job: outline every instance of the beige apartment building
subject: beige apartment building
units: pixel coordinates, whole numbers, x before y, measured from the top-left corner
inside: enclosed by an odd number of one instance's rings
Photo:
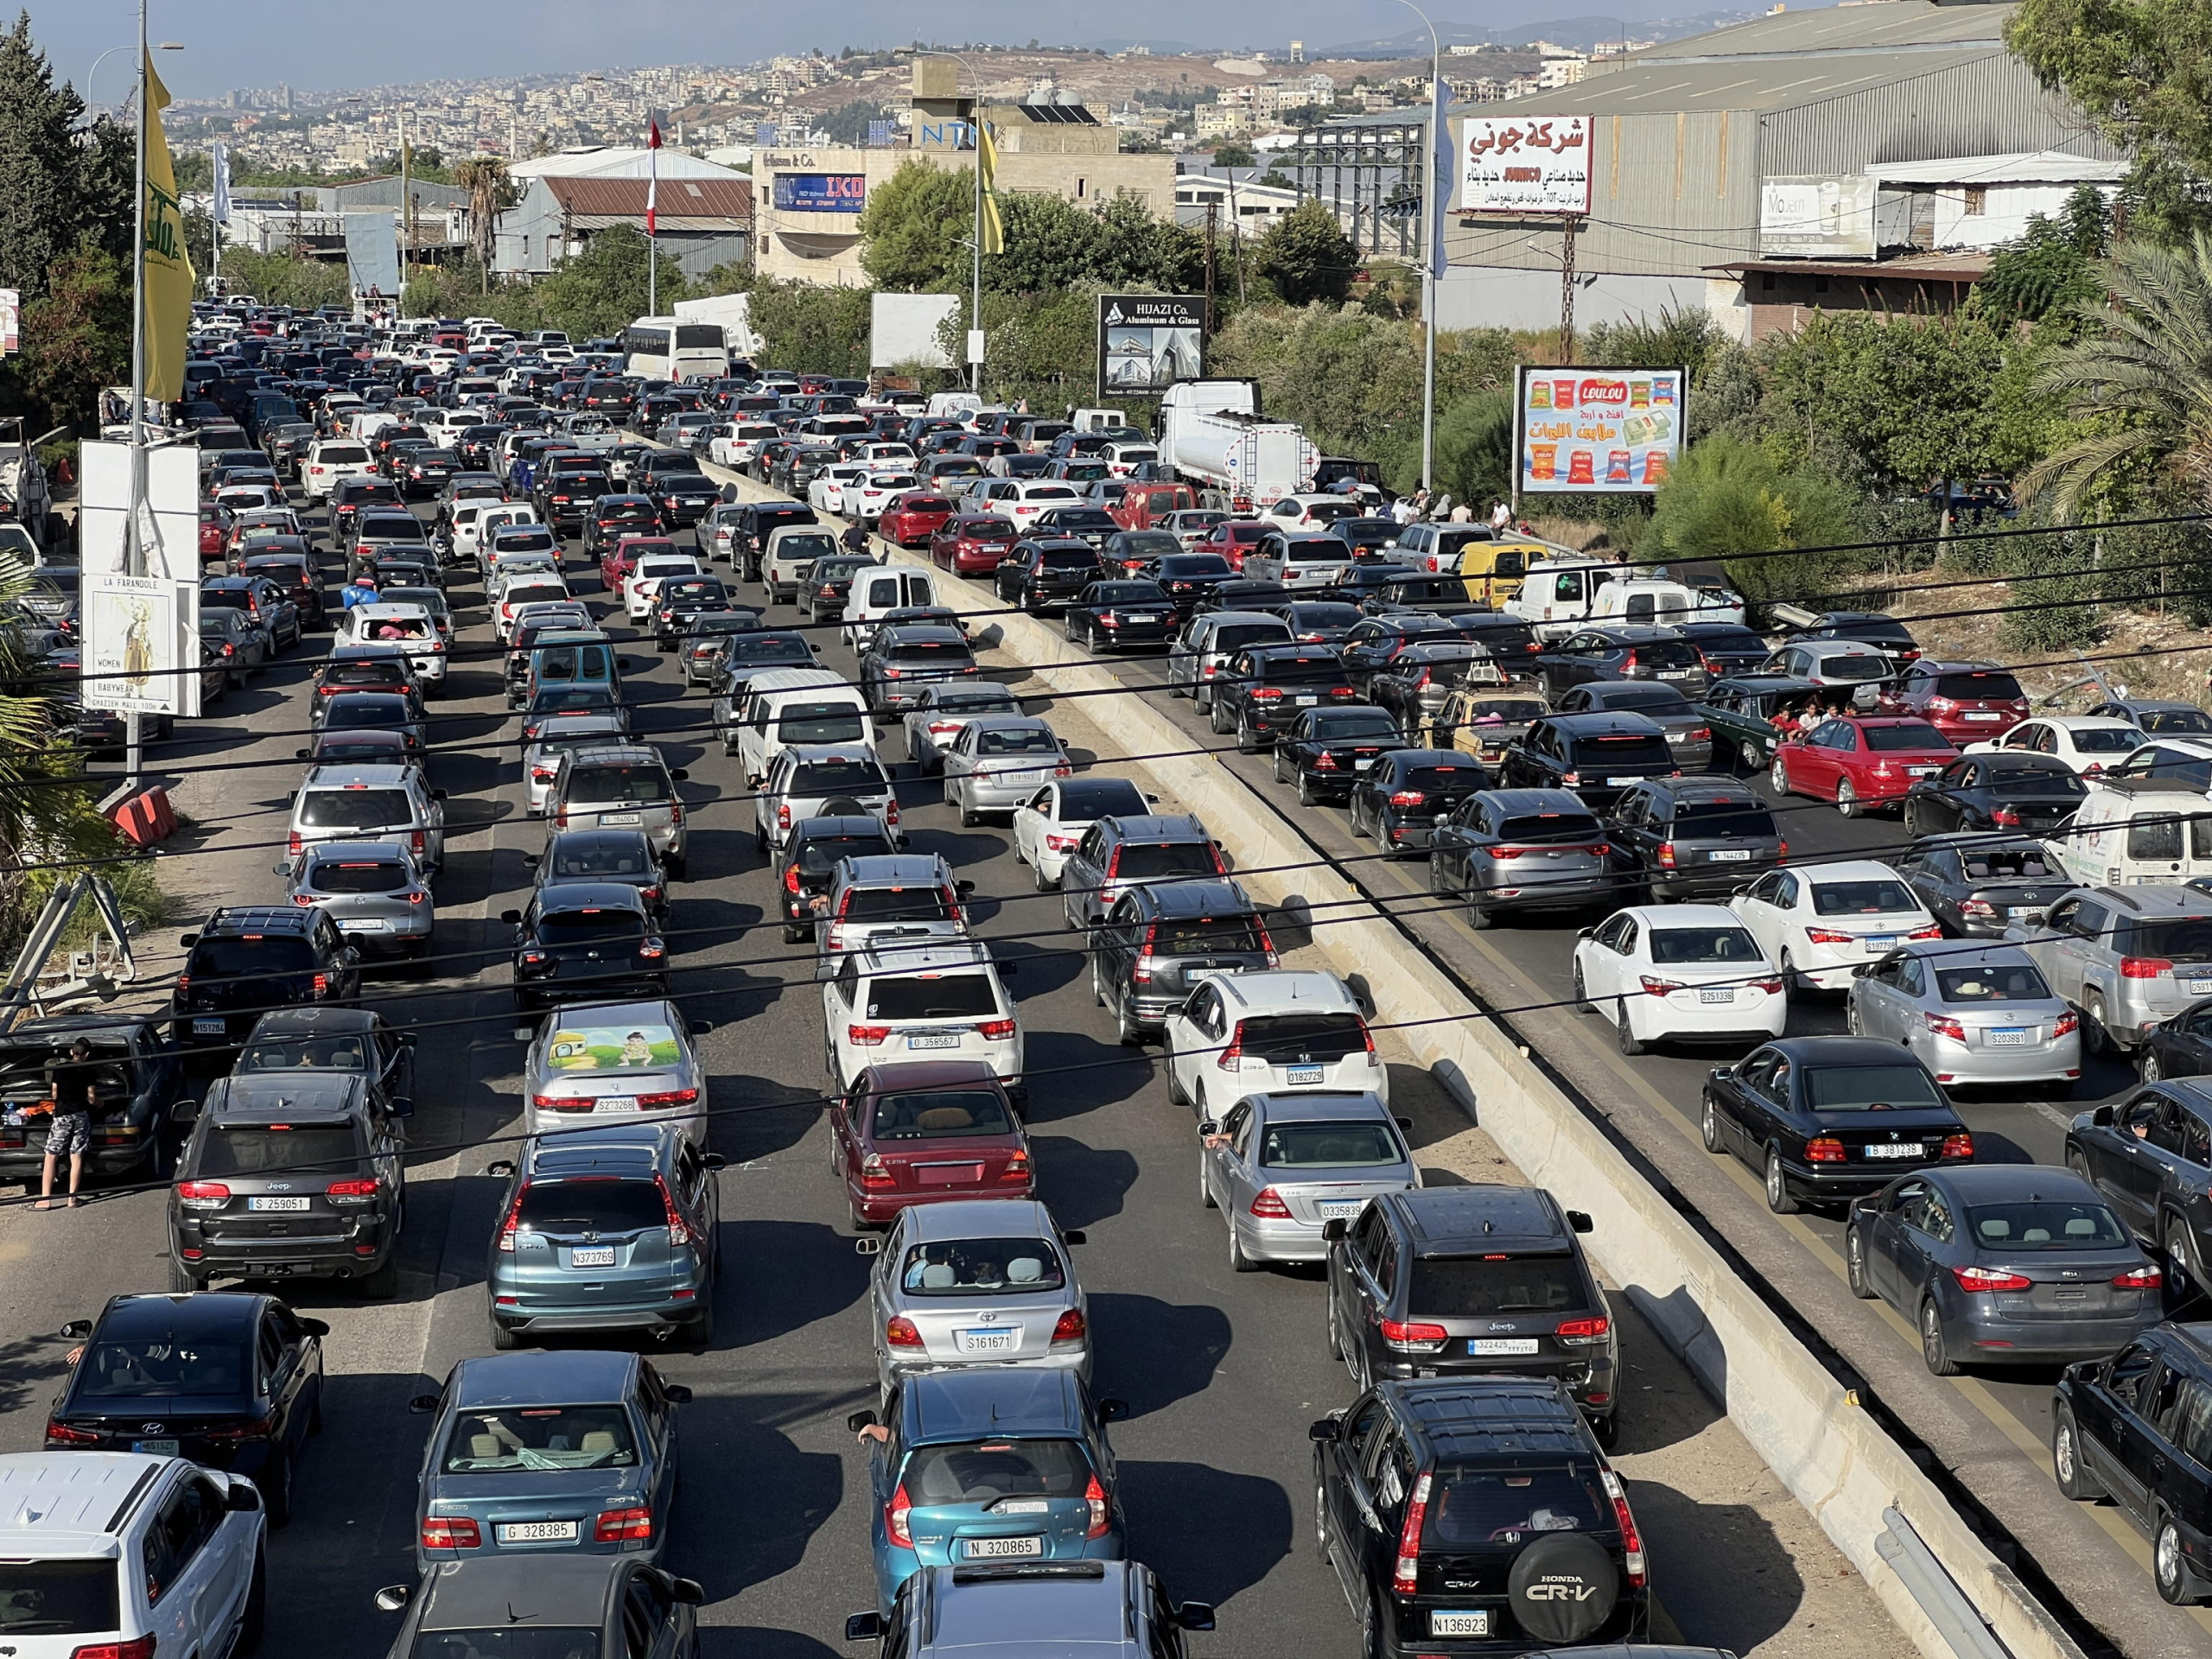
[[[913,65],[912,124],[905,144],[878,148],[832,147],[763,149],[754,155],[756,260],[761,275],[828,285],[867,286],[869,280],[860,262],[859,219],[870,195],[910,160],[967,174],[975,162],[969,136],[977,99],[961,92],[961,66],[943,59],[920,59]],[[1173,213],[1175,164],[1167,154],[1122,153],[1118,131],[1078,104],[995,102],[982,104],[998,151],[997,188],[1001,194],[1053,194],[1079,206],[1099,205],[1127,194],[1160,218]]]

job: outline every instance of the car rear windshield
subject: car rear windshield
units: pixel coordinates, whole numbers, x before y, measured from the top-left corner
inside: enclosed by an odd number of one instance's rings
[[[1459,1318],[1519,1312],[1548,1313],[1583,1307],[1588,1300],[1580,1268],[1571,1254],[1557,1252],[1488,1257],[1414,1257],[1407,1305],[1411,1318]]]
[[[1286,563],[1341,563],[1349,561],[1352,556],[1350,545],[1335,537],[1318,537],[1286,543]],[[1321,510],[1309,509],[1309,517]],[[1464,597],[1464,589],[1459,596]]]
[[[1936,676],[1934,690],[1936,696],[1960,701],[2022,701],[2025,695],[2014,676],[2006,672],[1980,671]]]
[[[181,1343],[166,1336],[137,1340],[107,1340],[92,1344],[79,1362],[75,1396],[81,1399],[235,1395],[245,1391],[247,1371],[245,1350],[236,1343],[195,1338]],[[11,1563],[7,1573],[7,1593],[0,1596],[0,1603],[15,1603],[16,1568]],[[25,1626],[0,1620],[0,1629],[28,1632]],[[112,1579],[113,1564],[103,1564]]]
[[[1212,918],[1163,918],[1149,927],[1145,949],[1150,955],[1181,958],[1233,954],[1260,955],[1268,948],[1256,920],[1248,915]]]
[[[503,1472],[626,1467],[636,1463],[635,1444],[626,1409],[618,1402],[593,1405],[463,1408],[457,1413],[442,1458],[445,1473]],[[454,1659],[474,1659],[491,1652],[526,1656],[526,1659],[598,1659],[599,1631],[588,1632],[588,1646],[490,1649],[474,1646],[435,1651],[452,1654]],[[668,1215],[655,1187],[646,1183],[604,1183],[639,1188],[652,1201],[653,1222],[665,1226]],[[467,1632],[473,1643],[485,1633]]]
[[[1555,1532],[1602,1532],[1618,1525],[1595,1465],[1575,1461],[1564,1470],[1459,1475],[1447,1478],[1433,1486],[1423,1541],[1434,1548],[1455,1550],[1480,1546],[1519,1548],[1535,1535]]]
[[[2056,873],[2051,856],[2041,848],[2007,848],[1967,854],[1961,857],[1961,870],[1968,880],[2044,879],[2053,877]]]
[[[2051,1000],[2050,990],[2036,967],[2024,963],[2014,965],[1990,965],[1966,968],[1938,969],[1936,976],[1940,995],[1945,1002],[1974,1004],[2009,1001],[2037,1001]]]
[[[301,824],[312,829],[363,830],[412,823],[412,805],[406,790],[396,788],[340,788],[306,791],[300,799]]]
[[[847,892],[838,910],[841,918],[857,921],[935,922],[952,919],[952,907],[943,889],[931,885],[900,887],[856,887]]]
[[[1422,794],[1428,801],[1459,799],[1483,788],[1486,775],[1478,767],[1437,765],[1411,766],[1398,774],[1396,787],[1404,792]]]
[[[575,1180],[531,1181],[524,1191],[517,1211],[518,1226],[524,1230],[555,1233],[631,1233],[668,1224],[668,1212],[658,1187],[651,1178],[633,1175],[628,1179],[600,1177]]]
[[[312,867],[307,885],[315,892],[339,894],[369,894],[400,892],[410,885],[410,873],[401,861],[348,861],[340,862],[317,862]]]
[[[733,662],[760,665],[810,662],[812,655],[804,639],[798,634],[772,632],[734,637],[724,649]]]
[[[2140,718],[2143,729],[2149,733],[2177,734],[2212,733],[2212,715],[2197,709],[2166,709],[2145,712]]]
[[[880,836],[825,836],[808,839],[799,844],[798,863],[802,870],[818,874],[830,873],[843,858],[887,855],[893,851],[887,838]]]
[[[1670,771],[1675,764],[1663,736],[1658,734],[1622,734],[1604,735],[1575,735],[1569,741],[1577,763],[1602,769],[1650,767]]]
[[[1344,678],[1343,666],[1333,655],[1307,656],[1286,653],[1260,658],[1255,662],[1253,678],[1268,685],[1311,685],[1339,683]]]
[[[308,1127],[214,1126],[204,1137],[193,1168],[199,1176],[248,1175],[289,1171],[315,1172],[336,1179],[353,1173],[365,1153],[359,1129],[350,1123]]]
[[[596,878],[618,879],[646,874],[652,870],[645,843],[641,835],[634,838],[597,838],[572,842],[556,838],[550,851],[551,874],[565,878]]]
[[[1227,653],[1247,645],[1270,641],[1289,641],[1290,634],[1287,624],[1277,623],[1243,623],[1223,626],[1213,635],[1211,649],[1217,652]]]
[[[1080,822],[1117,814],[1141,814],[1147,806],[1141,791],[1125,779],[1101,779],[1065,782],[1060,786],[1059,810],[1061,822]]]
[[[1888,658],[1871,652],[1866,654],[1838,655],[1828,657],[1817,662],[1816,671],[1823,680],[1835,682],[1871,681],[1887,677],[1892,671]]]
[[[918,1447],[908,1456],[899,1484],[915,1506],[966,1504],[989,1506],[1008,1498],[1081,1499],[1094,1478],[1087,1454],[1078,1440],[1008,1438],[956,1444],[932,1444]]]
[[[1399,738],[1401,734],[1395,720],[1388,713],[1376,709],[1319,715],[1310,721],[1311,735],[1318,741],[1339,741],[1364,737]]]
[[[1770,812],[1763,805],[1733,801],[1677,803],[1675,812],[1675,835],[1677,839],[1713,837],[1773,838],[1778,833]]]
[[[1499,624],[1478,617],[1469,617],[1457,624],[1460,630],[1495,654],[1516,651],[1526,652],[1536,645],[1533,631],[1525,624]]]
[[[7,1564],[7,1592],[0,1596],[0,1637],[29,1637],[96,1635],[115,1632],[120,1624],[118,1566],[113,1560],[18,1560]]]
[[[1908,1063],[1845,1067],[1818,1066],[1807,1069],[1805,1084],[1807,1101],[1813,1110],[1870,1110],[1939,1108],[1942,1103],[1933,1082],[1919,1065]]]
[[[864,741],[865,710],[857,703],[827,701],[787,703],[778,715],[778,729],[782,741],[789,745],[852,743]]]
[[[797,797],[820,797],[846,794],[877,796],[885,792],[889,782],[879,764],[863,759],[837,756],[803,761],[796,766],[786,792]]]
[[[1812,887],[1815,914],[1824,916],[1888,913],[1918,910],[1918,902],[1906,884],[1891,878],[1815,882]]]
[[[493,550],[500,553],[553,551],[558,547],[551,531],[533,527],[527,529],[505,528],[493,531]]]
[[[573,767],[568,782],[565,798],[569,805],[640,805],[670,802],[673,798],[673,785],[666,769],[658,764],[607,764]]]
[[[1966,1212],[1969,1231],[1975,1242],[1986,1249],[2010,1251],[2107,1250],[2121,1249],[2128,1242],[2109,1209],[2099,1202],[2030,1199],[2009,1203],[1967,1206]]]
[[[550,943],[580,943],[620,937],[639,938],[644,931],[645,917],[639,912],[620,906],[602,906],[549,911],[541,916],[540,932]]]
[[[1604,837],[1599,824],[1593,817],[1567,813],[1549,813],[1507,818],[1499,827],[1497,839],[1506,843],[1542,845],[1597,842]]]
[[[1948,751],[1952,746],[1935,727],[1924,721],[1907,721],[1891,725],[1872,725],[1861,728],[1868,749],[1877,752],[1928,751]]]
[[[1989,785],[1993,793],[2001,798],[2018,798],[2061,796],[2085,798],[2088,792],[2086,784],[2073,772],[2057,765],[2047,767],[2024,767],[1993,772]]]
[[[316,454],[315,459],[321,464],[359,465],[366,464],[369,459],[365,448],[352,445],[323,446]]]
[[[1762,960],[1760,949],[1751,936],[1741,927],[1720,926],[1673,926],[1654,929],[1649,935],[1649,950],[1654,963],[1675,965],[1700,964],[1751,964]]]
[[[1672,686],[1622,684],[1604,686],[1596,700],[1599,705],[1611,709],[1630,709],[1649,715],[1657,711],[1673,714],[1691,713],[1688,699]]]
[[[1265,1167],[1288,1169],[1381,1167],[1405,1163],[1408,1157],[1389,1129],[1379,1123],[1307,1122],[1268,1122],[1261,1140],[1259,1162]]]
[[[969,665],[974,661],[968,645],[961,641],[894,641],[889,652],[893,660],[903,664],[917,664],[931,666]]]
[[[980,1291],[996,1294],[1058,1291],[1065,1284],[1058,1252],[1045,1240],[1036,1237],[991,1237],[918,1244],[909,1249],[900,1267],[901,1292],[910,1295],[973,1295]]]
[[[268,938],[240,937],[204,938],[194,947],[188,970],[192,977],[225,978],[269,974],[295,974],[312,972],[316,965],[313,951],[306,938],[289,934]]]
[[[510,609],[527,603],[560,601],[570,597],[564,583],[557,582],[518,582],[507,588],[502,595],[503,604]]]
[[[883,1095],[875,1103],[871,1132],[876,1140],[907,1141],[1013,1134],[1015,1128],[1002,1096],[989,1090],[924,1090]]]
[[[2212,918],[2183,918],[2169,919],[2137,921],[2128,931],[2127,954],[2177,962],[2199,963],[2212,960]]]
[[[988,755],[1057,755],[1059,752],[1058,741],[1050,730],[1040,728],[987,728],[976,734],[976,753]]]
[[[1041,569],[1096,569],[1097,563],[1096,554],[1087,549],[1044,549],[1039,555],[1039,564]]]
[[[405,665],[397,656],[387,658],[341,659],[327,664],[322,671],[321,684],[335,687],[391,689],[404,683],[407,671]]]
[[[1193,841],[1160,843],[1126,842],[1116,850],[1109,874],[1119,880],[1140,881],[1173,876],[1218,874],[1222,868],[1211,842]]]
[[[977,971],[945,971],[894,976],[877,976],[868,980],[866,995],[866,1016],[870,1019],[894,1020],[996,1016],[999,1010],[998,994],[991,976]]]

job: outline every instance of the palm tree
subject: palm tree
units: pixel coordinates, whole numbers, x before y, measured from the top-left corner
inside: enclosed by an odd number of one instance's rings
[[[508,175],[506,162],[493,156],[480,156],[456,165],[453,174],[454,184],[469,191],[472,241],[480,263],[483,291],[487,293],[489,273],[495,250],[496,219],[499,212],[518,201],[520,194]]]
[[[2022,480],[2024,493],[2045,496],[2056,518],[2075,518],[2095,485],[2116,476],[2151,470],[2202,498],[2212,499],[2212,237],[2199,230],[2186,245],[2166,246],[2141,238],[2118,244],[2104,272],[2107,297],[2076,308],[2088,331],[2082,340],[2056,352],[2037,376],[2037,387],[2087,428],[2086,434],[2037,464]]]

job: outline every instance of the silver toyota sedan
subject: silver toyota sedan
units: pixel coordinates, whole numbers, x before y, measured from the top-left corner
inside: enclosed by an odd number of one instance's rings
[[[1199,1124],[1201,1198],[1207,1207],[1221,1209],[1227,1223],[1229,1260],[1233,1271],[1249,1272],[1266,1263],[1326,1260],[1324,1225],[1332,1219],[1351,1219],[1376,1195],[1419,1188],[1421,1177],[1402,1133],[1410,1120],[1396,1119],[1374,1092],[1300,1092],[1253,1094],[1236,1100],[1219,1119]]]
[[[2047,1084],[2063,1097],[2082,1072],[2078,1014],[2051,988],[2025,950],[2013,944],[1973,945],[1960,940],[1929,940],[1904,946],[1857,969],[1847,992],[1847,1019],[1853,1033],[1899,1042],[1916,1055],[1942,1085]]]

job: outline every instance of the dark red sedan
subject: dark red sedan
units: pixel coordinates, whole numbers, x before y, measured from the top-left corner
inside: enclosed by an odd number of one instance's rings
[[[1934,726],[1956,745],[1999,738],[2030,715],[2026,693],[2011,671],[1994,662],[1941,663],[1921,660],[1909,664],[1882,702],[1884,711],[1918,716]]]
[[[1822,721],[1808,733],[1784,740],[1773,758],[1772,779],[1777,793],[1796,793],[1834,802],[1843,817],[1899,804],[1915,782],[1937,774],[1958,755],[1955,748],[1935,726],[1922,719],[1897,717],[1843,717]]]
[[[887,504],[880,518],[877,532],[887,540],[906,550],[929,543],[952,517],[951,502],[944,496],[925,491],[914,491],[894,497]]]
[[[950,518],[930,539],[930,550],[933,563],[958,575],[991,575],[1014,544],[1018,536],[1012,523],[1005,518],[988,515],[965,514]]]
[[[858,1226],[880,1225],[912,1205],[976,1198],[1033,1197],[1033,1171],[1027,1138],[1002,1085],[987,1062],[961,1060],[886,1064],[866,1067],[830,1112],[835,1169],[845,1185],[851,1217]]]
[[[1190,551],[1215,553],[1224,558],[1236,569],[1242,572],[1247,554],[1253,550],[1268,532],[1268,526],[1255,519],[1229,519],[1217,524],[1190,548]]]

